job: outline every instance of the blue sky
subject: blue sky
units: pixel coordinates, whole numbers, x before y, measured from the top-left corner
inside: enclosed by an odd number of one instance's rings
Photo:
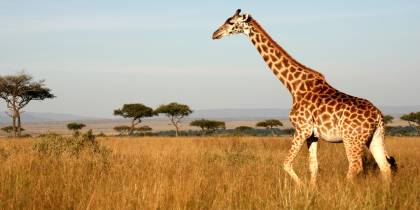
[[[368,99],[378,105],[419,105],[420,77],[420,1],[325,1],[253,1],[93,1],[14,1],[0,0],[0,75],[13,74],[23,69],[37,79],[45,79],[48,86],[52,88],[58,98],[52,100],[28,105],[27,111],[69,113],[91,116],[110,117],[113,109],[120,107],[124,103],[139,102],[154,107],[160,104],[176,101],[188,104],[194,109],[223,108],[288,108],[291,103],[290,95],[277,79],[270,73],[261,58],[245,36],[241,35],[229,37],[218,41],[211,40],[211,33],[238,8],[251,14],[290,54],[303,63],[323,73],[329,82],[338,89],[350,94]],[[6,108],[1,102],[0,110]]]

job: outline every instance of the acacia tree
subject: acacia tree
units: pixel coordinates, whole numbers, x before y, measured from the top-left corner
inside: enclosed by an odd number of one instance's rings
[[[161,105],[153,112],[156,114],[165,114],[170,120],[176,131],[176,136],[179,136],[179,132],[181,120],[185,117],[189,115],[193,112],[188,105],[183,104],[179,104],[175,102],[165,105]]]
[[[225,129],[225,122],[221,121],[210,120],[204,119],[198,119],[200,120],[195,120],[191,122],[190,121],[190,126],[193,126],[200,127],[202,131],[202,134],[209,133],[216,131],[218,129]]]
[[[394,118],[393,116],[389,115],[385,115],[383,118],[384,124],[386,125],[392,122]]]
[[[273,136],[275,135],[274,130],[275,127],[278,127],[283,126],[282,122],[276,119],[267,119],[269,120],[262,121],[257,123],[256,126],[259,127],[265,127],[266,129],[270,129]]]
[[[420,134],[420,112],[410,112],[412,113],[402,115],[402,116],[399,118],[403,120],[408,121],[408,122],[410,126],[415,128],[419,136]]]
[[[114,110],[114,115],[118,115],[123,117],[126,118],[131,118],[131,125],[129,133],[129,135],[132,135],[135,129],[135,126],[141,123],[141,119],[147,117],[151,117],[156,114],[154,114],[153,109],[142,104],[138,103],[134,104],[124,104],[122,108],[120,109]]]
[[[14,136],[21,136],[22,127],[21,124],[21,117],[22,109],[30,102],[34,100],[43,100],[52,98],[56,97],[52,94],[50,89],[45,87],[44,80],[37,81],[33,81],[33,77],[29,75],[22,72],[15,75],[0,76],[0,98],[4,99],[10,112],[9,115],[12,118],[13,124],[12,123]]]
[[[1,128],[0,130],[1,130],[6,133],[9,134],[11,134],[12,133],[14,129],[13,126],[9,125],[11,126],[6,126]],[[21,127],[21,131],[23,131],[26,129],[22,128]]]
[[[86,126],[86,125],[82,123],[73,122],[68,124],[67,123],[67,128],[72,131],[73,131],[73,132],[75,136],[79,135],[79,130],[80,130]]]
[[[118,132],[119,132],[120,135],[125,135],[129,133],[131,129],[130,126],[124,125],[120,125],[122,126],[115,126],[113,129]]]

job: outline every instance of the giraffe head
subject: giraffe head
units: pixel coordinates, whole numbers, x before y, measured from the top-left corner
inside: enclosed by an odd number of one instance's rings
[[[246,14],[240,14],[241,10],[239,9],[238,9],[233,16],[228,18],[223,25],[218,28],[213,34],[212,38],[215,39],[221,39],[222,37],[234,34],[243,33],[248,34],[250,29],[250,27],[249,23],[252,19],[251,15],[244,13]]]

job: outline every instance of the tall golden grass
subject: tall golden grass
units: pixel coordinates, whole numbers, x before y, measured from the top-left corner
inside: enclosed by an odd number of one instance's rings
[[[282,169],[282,162],[290,145],[290,138],[231,137],[163,138],[158,137],[136,138],[122,138],[110,137],[99,140],[101,144],[113,151],[109,157],[95,157],[91,154],[83,154],[77,157],[71,156],[43,156],[33,151],[33,145],[37,140],[0,140],[0,209],[420,209],[419,138],[406,138],[386,137],[388,152],[395,156],[399,164],[399,171],[394,178],[390,189],[386,190],[379,174],[375,172],[363,175],[353,183],[347,183],[345,179],[347,164],[342,144],[330,144],[321,141],[319,151],[320,170],[318,187],[315,191],[307,187],[297,188]],[[305,147],[296,160],[295,168],[298,174],[307,182],[309,177],[307,158],[308,152]]]

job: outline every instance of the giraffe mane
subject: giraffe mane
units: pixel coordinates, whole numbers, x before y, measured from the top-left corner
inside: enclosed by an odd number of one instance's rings
[[[294,58],[282,47],[274,40],[272,38],[257,21],[253,18],[250,21],[251,25],[256,28],[259,32],[268,38],[268,42],[269,40],[280,52],[297,65],[302,68],[321,77],[321,78],[325,79],[324,75],[323,74],[308,67],[298,61]]]

